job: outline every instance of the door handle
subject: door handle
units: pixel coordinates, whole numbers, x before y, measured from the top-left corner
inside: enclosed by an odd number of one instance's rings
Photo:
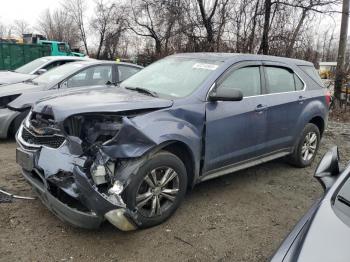
[[[306,99],[307,98],[303,96],[299,96],[298,98],[299,104],[303,104]]]
[[[267,109],[268,108],[267,105],[260,104],[256,106],[255,111],[261,113]]]

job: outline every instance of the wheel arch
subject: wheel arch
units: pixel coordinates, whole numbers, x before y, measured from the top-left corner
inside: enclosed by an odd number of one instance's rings
[[[27,110],[19,112],[12,118],[8,125],[7,130],[7,136],[8,138],[16,135],[17,130],[16,129],[15,131],[17,122],[22,122],[28,114],[29,113],[29,109],[27,109]]]
[[[321,138],[325,129],[325,123],[324,119],[320,116],[314,116],[314,117],[310,119],[308,123],[310,123],[315,124],[318,128],[320,132]]]
[[[187,144],[181,141],[175,140],[171,141],[170,141],[163,143],[157,147],[157,151],[164,150],[169,152],[177,156],[184,164],[187,172],[188,182],[188,187],[191,188],[194,186],[195,182],[195,177],[196,179],[198,173],[195,159],[194,154],[190,148]]]

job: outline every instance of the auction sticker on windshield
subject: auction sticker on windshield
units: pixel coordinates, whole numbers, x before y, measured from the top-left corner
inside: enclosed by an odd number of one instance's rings
[[[215,70],[219,67],[217,66],[219,65],[213,64],[197,63],[193,65],[192,68],[201,69],[211,70]]]

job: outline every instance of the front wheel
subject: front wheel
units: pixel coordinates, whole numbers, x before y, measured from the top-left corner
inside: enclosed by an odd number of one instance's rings
[[[140,168],[124,192],[125,199],[127,207],[131,210],[137,210],[139,223],[139,228],[146,228],[160,224],[169,218],[173,214],[180,204],[185,196],[187,185],[187,176],[186,169],[182,161],[175,155],[165,151],[160,152],[155,154]]]
[[[289,157],[289,162],[294,165],[298,167],[305,167],[310,165],[314,159],[318,150],[320,141],[320,132],[318,128],[315,124],[308,123],[304,128],[299,140],[298,144],[295,148],[293,153]]]

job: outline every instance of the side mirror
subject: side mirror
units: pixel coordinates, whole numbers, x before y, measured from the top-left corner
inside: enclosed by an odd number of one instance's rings
[[[41,75],[47,72],[47,69],[42,69],[44,68],[40,69],[39,69],[36,74]]]
[[[117,84],[108,80],[105,85],[108,86],[113,86],[111,85],[115,86]]]
[[[339,163],[339,156],[338,147],[334,146],[326,153],[325,154],[319,163],[316,169],[314,176],[321,184],[323,186],[324,190],[327,190],[333,185],[337,178],[340,172]]]
[[[243,99],[243,95],[241,91],[237,89],[229,88],[221,88],[212,90],[209,96],[209,100],[212,101],[240,101]]]
[[[60,83],[59,88],[68,88],[68,81],[64,81]]]

